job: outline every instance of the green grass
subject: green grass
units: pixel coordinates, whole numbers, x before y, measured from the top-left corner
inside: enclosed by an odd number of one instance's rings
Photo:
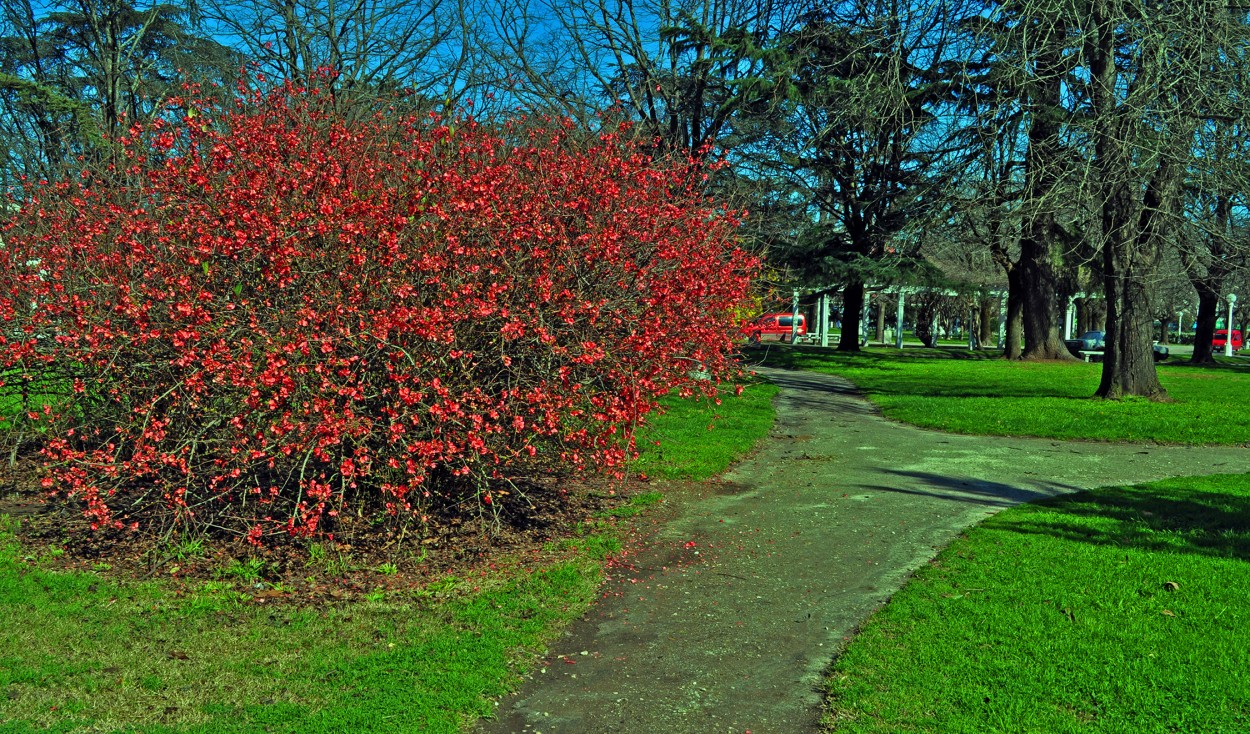
[[[1250,409],[1246,409],[1246,396],[1250,394],[1250,369],[1234,366],[1196,367],[1180,364],[1159,366],[1160,379],[1173,401],[1162,403],[1139,399],[1108,401],[1091,398],[1100,380],[1100,364],[1051,362],[1011,362],[964,350],[871,350],[858,355],[843,355],[819,349],[770,348],[766,364],[842,375],[851,380],[892,420],[959,433],[1118,441],[1148,441],[1183,444],[1239,444],[1250,442]]]
[[[70,415],[81,415],[83,410],[90,410],[90,402],[81,396],[76,400],[70,400],[73,396],[74,375],[80,372],[72,365],[54,364],[42,366],[30,372],[15,368],[0,374],[0,433],[7,432],[10,436],[17,435],[44,434],[49,428],[46,417],[30,417],[31,413],[39,414],[46,408],[52,408],[53,414],[63,412],[67,405]]]
[[[37,411],[64,398],[61,380],[43,380],[31,378],[15,371],[0,374],[0,431],[7,431],[30,423],[23,414],[28,411]]]
[[[10,534],[0,552],[0,687],[8,694],[1,732],[115,730],[130,726],[142,732],[327,732],[460,731],[465,721],[492,710],[486,697],[500,695],[516,678],[517,661],[533,653],[594,596],[599,566],[587,556],[538,570],[484,580],[444,580],[439,590],[330,608],[266,607],[246,603],[232,584],[216,583],[187,597],[176,598],[158,583],[114,584],[87,574],[56,574],[21,562]]]
[[[725,471],[733,461],[748,451],[767,433],[773,422],[772,400],[777,393],[777,387],[768,383],[757,383],[747,388],[740,397],[724,396],[719,406],[702,398],[680,399],[672,395],[661,402],[665,413],[656,416],[638,433],[637,444],[641,455],[630,469],[663,479],[702,480]]]
[[[873,617],[838,661],[829,679],[828,727],[839,733],[998,732],[1161,734],[1165,732],[1230,733],[1250,730],[1250,475],[1169,480],[1141,486],[1090,491],[1005,511],[959,538]]]
[[[494,709],[491,701],[516,684],[523,669],[556,633],[588,607],[602,578],[602,560],[622,547],[610,519],[636,515],[662,497],[648,492],[590,522],[562,546],[561,560],[534,566],[501,559],[498,570],[468,579],[445,578],[414,592],[372,593],[357,601],[326,607],[256,604],[247,597],[262,569],[244,560],[223,566],[219,579],[182,596],[163,583],[114,582],[93,573],[61,573],[48,570],[16,544],[10,519],[0,521],[0,733],[122,731],[134,732],[458,732]],[[640,463],[653,473],[698,479],[719,471],[768,432],[773,386],[759,385],[717,407],[677,400],[651,422],[651,435],[665,438],[663,450],[646,443]],[[178,546],[173,554],[203,556],[205,547]],[[110,568],[107,557],[96,566],[101,572]],[[717,429],[706,430],[715,413]],[[331,562],[322,548],[320,563]]]
[[[861,629],[828,677],[829,705],[825,724],[835,732],[1024,732],[1054,733],[1250,732],[1250,725],[1250,475],[1174,479],[1143,486],[1084,492],[1006,511],[967,533],[921,572]],[[1045,436],[1054,438],[1232,444],[1250,442],[1250,411],[1241,409],[1250,371],[1232,364],[1206,368],[1161,364],[1160,377],[1174,402],[1093,400],[1102,366],[1082,363],[1016,363],[962,350],[874,351],[848,356],[808,349],[770,349],[767,363],[844,375],[853,382],[890,418],[927,427],[972,434]]]

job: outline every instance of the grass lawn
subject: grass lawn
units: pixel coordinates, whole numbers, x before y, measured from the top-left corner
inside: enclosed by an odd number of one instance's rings
[[[602,559],[620,546],[607,521],[593,523],[582,537],[564,543],[539,564],[529,559],[501,559],[482,575],[443,579],[416,591],[369,594],[362,600],[312,607],[255,601],[250,584],[230,575],[180,595],[163,582],[115,582],[101,574],[52,572],[13,541],[12,519],[2,519],[0,534],[0,691],[0,732],[71,731],[194,732],[459,732],[476,718],[493,711],[489,698],[502,695],[553,635],[590,605],[602,576]],[[733,458],[749,450],[770,426],[772,385],[755,385],[740,398],[726,397],[721,406],[673,402],[667,414],[654,419],[649,436],[663,440],[658,456],[653,443],[639,443],[645,453],[638,466],[655,475],[699,479],[724,469]],[[609,514],[627,517],[659,497],[644,494]]]
[[[1094,490],[1008,510],[982,523],[946,549],[864,625],[829,674],[826,726],[837,733],[956,732],[1123,733],[1250,732],[1250,475],[1173,479],[1142,486]],[[841,374],[854,382],[892,419],[939,429],[973,434],[1034,435],[1061,438],[1236,444],[1250,441],[1250,412],[1240,408],[1250,383],[1250,370],[1230,365],[1206,368],[1161,364],[1160,376],[1174,403],[1091,400],[1101,365],[1078,363],[1015,363],[958,350],[875,351],[849,357],[810,349],[770,349],[767,364]]]
[[[758,383],[736,398],[730,396],[722,399],[722,405],[718,406],[696,398],[684,400],[672,396],[661,403],[666,412],[638,433],[637,442],[641,455],[631,469],[657,478],[696,480],[722,473],[741,454],[743,446],[751,446],[769,431],[773,421],[772,401],[778,389],[770,383]]]
[[[1141,486],[1095,490],[1008,510],[984,522],[947,548],[868,622],[840,659],[828,680],[829,706],[825,724],[838,733],[974,732],[1109,733],[1199,732],[1206,734],[1250,732],[1250,477],[1242,475],[1170,480]]]
[[[870,350],[858,355],[842,355],[825,349],[774,347],[767,349],[765,364],[841,375],[853,381],[891,420],[960,433],[1119,441],[1148,441],[1183,444],[1239,444],[1250,442],[1250,368],[1228,365],[1209,367],[1160,364],[1159,377],[1174,402],[1158,403],[1140,399],[1107,401],[1091,398],[1099,383],[1101,364],[1053,362],[1013,362],[992,358],[988,352],[972,353],[960,349]]]
[[[532,572],[513,570],[491,578],[447,581],[406,598],[382,598],[330,608],[266,607],[250,603],[229,584],[214,585],[178,599],[159,583],[116,584],[85,574],[56,574],[23,562],[10,537],[0,555],[0,684],[9,697],[0,732],[131,730],[149,732],[331,732],[458,731],[464,721],[490,711],[485,697],[500,695],[515,677],[514,666],[589,602],[598,581],[598,565],[588,554]]]

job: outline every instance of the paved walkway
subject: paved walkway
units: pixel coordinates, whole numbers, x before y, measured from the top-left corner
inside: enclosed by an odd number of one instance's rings
[[[498,719],[481,723],[479,732],[543,734],[707,734],[720,733],[789,734],[815,731],[820,712],[819,679],[852,631],[958,532],[1004,507],[1060,493],[1115,483],[1137,483],[1171,476],[1250,471],[1250,449],[1201,448],[957,436],[895,424],[884,419],[841,378],[768,369],[765,374],[781,387],[773,435],[754,456],[735,467],[709,496],[679,502],[675,516],[633,561],[635,568],[615,575],[604,598],[551,649],[546,667],[499,704]]]

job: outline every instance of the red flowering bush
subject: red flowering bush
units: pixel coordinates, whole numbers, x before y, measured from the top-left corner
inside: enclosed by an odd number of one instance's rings
[[[326,532],[340,512],[419,518],[434,512],[481,512],[519,477],[552,470],[619,467],[631,451],[632,427],[670,390],[707,389],[732,372],[733,310],[745,300],[756,261],[735,247],[735,215],[700,195],[688,161],[652,161],[616,132],[587,136],[570,123],[521,121],[496,128],[387,111],[347,117],[323,91],[288,86],[266,95],[243,96],[226,106],[186,100],[183,120],[132,130],[115,164],[80,178],[32,187],[3,232],[0,254],[0,377],[9,385],[57,382],[67,395],[25,417],[43,425],[48,488],[83,505],[95,527],[165,530],[178,525],[261,537]],[[712,374],[711,383],[690,377],[699,368]]]

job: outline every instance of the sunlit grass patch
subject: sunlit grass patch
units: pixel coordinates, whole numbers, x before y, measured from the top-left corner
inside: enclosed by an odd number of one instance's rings
[[[1134,732],[1245,732],[1250,724],[1250,475],[1225,475],[1085,492],[1004,511],[958,539],[872,618],[840,658],[829,679],[828,725],[836,732]]]
[[[1138,399],[1109,401],[1092,398],[1099,384],[1101,365],[1076,362],[1016,362],[989,358],[989,354],[952,350],[869,351],[855,356],[810,349],[771,349],[768,364],[842,375],[853,382],[891,419],[931,428],[969,434],[1042,436],[1052,438],[1192,444],[1239,444],[1250,442],[1250,410],[1244,409],[1242,396],[1250,394],[1250,371],[1230,366],[1201,367],[1159,364],[1160,379],[1173,401],[1164,403]]]
[[[700,480],[725,471],[732,462],[751,449],[768,431],[772,424],[774,415],[771,403],[777,392],[777,387],[764,381],[746,387],[741,396],[735,397],[731,392],[723,396],[719,405],[705,398],[695,397],[686,399],[670,396],[662,401],[664,412],[649,418],[649,423],[638,433],[637,442],[641,456],[630,466],[631,470],[664,479]]]

